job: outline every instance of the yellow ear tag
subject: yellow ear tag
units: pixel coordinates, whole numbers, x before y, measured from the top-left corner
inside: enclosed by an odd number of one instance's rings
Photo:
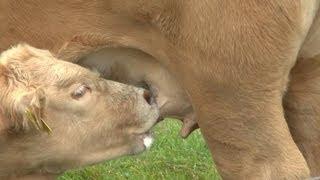
[[[40,131],[43,130],[47,132],[49,134],[53,133],[52,132],[52,130],[48,125],[43,119],[40,119],[40,123],[39,121],[33,113],[32,113],[28,108],[25,112],[27,116],[27,119],[33,124],[36,129]]]
[[[42,123],[43,129],[45,131],[49,134],[52,134],[52,130],[48,125],[43,119],[40,119]]]
[[[40,129],[39,125],[36,121],[36,119],[33,113],[28,109],[25,111],[26,116],[27,114],[27,119],[33,124],[36,129],[40,131]]]

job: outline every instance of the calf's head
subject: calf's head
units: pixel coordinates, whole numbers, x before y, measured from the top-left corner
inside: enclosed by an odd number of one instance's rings
[[[60,173],[67,169],[95,163],[127,154],[135,154],[144,150],[149,144],[150,139],[148,131],[155,123],[159,115],[158,109],[145,90],[103,79],[88,70],[77,65],[55,59],[48,51],[37,49],[27,45],[19,45],[2,53],[0,59],[0,176],[20,175],[34,173]]]

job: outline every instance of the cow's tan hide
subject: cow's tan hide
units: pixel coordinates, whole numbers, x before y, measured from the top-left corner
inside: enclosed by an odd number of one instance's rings
[[[2,4],[7,4],[7,10],[0,12],[10,22],[1,24],[0,49],[4,49],[18,41],[26,41],[36,46],[56,51],[75,34],[89,33],[102,33],[123,46],[134,47],[153,56],[172,73],[189,95],[196,114],[200,128],[208,144],[220,174],[225,179],[302,179],[309,176],[310,172],[304,157],[306,157],[312,175],[320,175],[318,139],[320,126],[318,125],[320,114],[318,103],[320,97],[314,81],[302,80],[298,77],[310,77],[309,69],[295,66],[297,60],[306,67],[311,67],[316,59],[312,58],[319,54],[319,33],[318,0],[217,0],[207,1],[189,0],[165,1],[145,0],[134,1],[116,0],[71,1],[42,1],[38,0],[26,1],[16,1],[2,0]],[[296,76],[293,69],[290,80],[290,72],[294,66],[302,76]],[[307,88],[295,91],[298,86]],[[113,45],[105,41],[98,41],[106,44]],[[284,98],[285,106],[281,103]],[[297,114],[293,117],[290,113]]]

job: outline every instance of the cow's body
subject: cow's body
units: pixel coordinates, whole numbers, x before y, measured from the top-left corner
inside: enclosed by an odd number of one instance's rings
[[[147,1],[103,0],[68,2],[56,1],[10,1],[2,0],[0,34],[0,49],[2,50],[15,43],[25,41],[37,47],[58,51],[63,43],[75,35],[89,32],[106,34],[108,40],[127,46],[139,49],[154,56],[172,72],[187,91],[193,104],[200,127],[208,144],[220,173],[225,179],[300,179],[309,175],[306,159],[313,175],[320,175],[319,154],[320,121],[319,92],[319,68],[317,56],[320,52],[317,46],[320,42],[319,19],[317,15],[319,0],[268,0],[264,1],[250,0],[225,0],[203,1],[194,0],[186,1]],[[293,67],[292,76],[288,87],[290,72]],[[284,109],[282,103],[284,93]]]

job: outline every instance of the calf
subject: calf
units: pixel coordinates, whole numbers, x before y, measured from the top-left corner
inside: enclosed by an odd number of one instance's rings
[[[157,106],[151,100],[150,93],[145,90],[110,81],[104,80],[88,70],[77,65],[56,59],[47,51],[37,49],[27,45],[19,45],[2,53],[0,57],[0,150],[0,179],[21,178],[38,178],[53,177],[68,169],[95,163],[125,155],[140,153],[147,148],[152,140],[149,131],[158,119],[159,113]]]

